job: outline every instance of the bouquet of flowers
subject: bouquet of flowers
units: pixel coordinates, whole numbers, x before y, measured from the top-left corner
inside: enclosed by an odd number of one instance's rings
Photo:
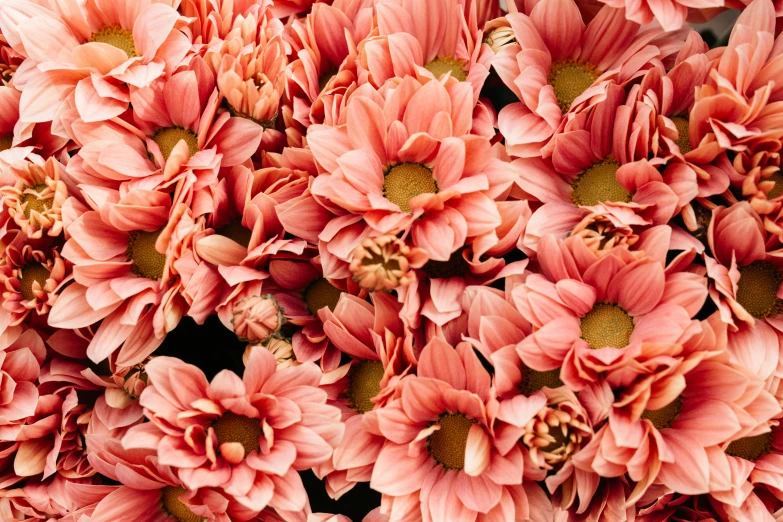
[[[0,517],[3,521],[124,522],[554,522],[783,521],[783,87],[783,2],[767,0],[392,0],[0,0]],[[741,10],[728,40],[708,43],[692,26],[728,9]]]

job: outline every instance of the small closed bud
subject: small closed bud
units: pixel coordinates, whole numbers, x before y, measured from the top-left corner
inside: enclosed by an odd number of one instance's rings
[[[235,304],[233,310],[233,320],[234,332],[241,341],[256,344],[265,342],[273,335],[279,332],[285,321],[282,311],[276,299],[270,295],[248,297]]]

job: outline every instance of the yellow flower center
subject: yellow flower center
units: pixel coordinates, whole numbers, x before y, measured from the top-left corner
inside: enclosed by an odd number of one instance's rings
[[[162,229],[153,232],[139,231],[134,231],[129,234],[128,248],[126,252],[127,259],[133,263],[131,268],[132,272],[138,276],[156,280],[161,278],[164,271],[166,260],[166,255],[161,253],[156,249],[155,244],[162,230]]]
[[[252,231],[244,227],[241,223],[241,221],[232,221],[220,228],[215,230],[216,234],[230,239],[246,248],[248,247],[252,235]]]
[[[40,198],[39,194],[48,187],[44,184],[37,184],[27,188],[28,191],[23,194],[21,198],[21,202],[24,208],[24,216],[29,219],[33,210],[40,214],[44,214],[47,210],[51,209],[53,202],[53,198]],[[28,192],[31,190],[35,192]]]
[[[195,154],[199,151],[198,142],[198,138],[196,134],[190,130],[180,127],[170,127],[160,129],[150,138],[158,145],[164,160],[168,159],[175,146],[182,140],[186,142],[191,156]]]
[[[779,170],[764,180],[768,182],[770,181],[774,182],[774,186],[772,188],[767,194],[766,196],[769,201],[782,195],[783,195],[783,173]],[[2,146],[0,142],[0,150],[2,150]]]
[[[677,129],[678,133],[678,138],[676,142],[681,154],[685,154],[691,151],[692,149],[689,137],[689,122],[687,118],[676,116],[671,118]]]
[[[755,318],[763,318],[776,316],[783,311],[783,302],[776,295],[783,279],[783,274],[777,266],[765,261],[757,261],[747,265],[739,267],[740,277],[737,288],[736,297],[737,302],[749,313]]]
[[[418,163],[401,163],[390,168],[384,178],[383,188],[385,197],[391,202],[399,206],[403,212],[411,213],[410,200],[419,195],[427,193],[438,193],[438,186],[430,169]]]
[[[742,438],[731,442],[725,451],[729,455],[751,461],[754,461],[770,452],[772,448],[772,442],[773,436],[772,431],[755,436]]]
[[[0,152],[12,148],[13,136],[0,136]]]
[[[107,44],[117,48],[125,52],[130,59],[139,56],[135,46],[132,32],[125,30],[118,26],[105,26],[95,33],[89,38],[89,42],[97,42]]]
[[[655,410],[644,410],[640,418],[649,420],[654,425],[656,429],[664,429],[670,426],[680,412],[683,403],[682,398],[678,397],[665,407]]]
[[[243,446],[246,456],[253,451],[257,451],[260,447],[259,439],[262,435],[262,429],[260,420],[256,418],[251,418],[226,411],[212,426],[216,435],[218,444],[229,443],[239,443]]]
[[[599,349],[605,347],[623,348],[627,346],[634,328],[633,319],[617,305],[606,303],[597,303],[581,320],[581,326],[582,338],[589,344],[592,349]]]
[[[316,315],[319,310],[327,306],[332,312],[336,307],[340,297],[343,291],[334,286],[326,278],[322,278],[316,280],[308,286],[304,293],[304,300],[311,314]]]
[[[446,413],[441,415],[438,421],[440,429],[428,437],[428,448],[431,455],[436,461],[447,469],[460,470],[464,467],[464,461],[468,434],[471,427],[476,421],[466,418],[462,413]]]
[[[20,292],[26,301],[35,299],[35,296],[33,292],[33,283],[36,282],[43,288],[50,275],[50,271],[41,264],[36,262],[33,262],[26,265],[22,268],[20,280]]]
[[[171,516],[180,522],[203,522],[208,519],[195,514],[183,503],[177,498],[189,491],[183,487],[166,486],[161,491],[164,510]]]
[[[553,389],[563,386],[564,383],[560,380],[560,370],[559,368],[543,372],[536,371],[526,367],[522,366],[522,380],[520,385],[520,389],[524,395],[528,396],[546,387]]]
[[[453,77],[459,81],[466,81],[468,74],[463,68],[464,64],[461,60],[446,57],[437,58],[423,66],[437,78],[439,78],[444,74],[450,72],[452,77]]]
[[[572,184],[572,190],[571,198],[576,206],[591,206],[601,202],[631,202],[631,196],[627,190],[618,183],[616,173],[620,165],[611,158],[589,166]]]
[[[594,65],[588,62],[580,60],[564,60],[555,62],[551,65],[548,82],[553,88],[559,106],[564,113],[569,110],[574,100],[592,85],[601,73]]]
[[[454,277],[463,277],[470,272],[470,267],[463,257],[462,249],[453,253],[448,261],[429,261],[422,267],[422,271],[431,279],[446,279]]]
[[[359,413],[365,413],[372,410],[375,404],[370,400],[380,393],[380,382],[384,375],[384,369],[383,364],[379,361],[365,360],[353,366],[352,367],[348,376],[349,380],[348,392],[348,396],[351,407]]]

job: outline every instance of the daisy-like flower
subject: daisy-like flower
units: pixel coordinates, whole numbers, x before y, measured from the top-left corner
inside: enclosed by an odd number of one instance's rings
[[[711,343],[713,324],[692,319],[700,310],[707,297],[707,280],[700,274],[689,272],[667,271],[661,261],[618,247],[591,262],[577,262],[579,249],[548,236],[542,240],[539,258],[543,274],[530,274],[523,284],[513,289],[513,300],[520,313],[533,326],[533,333],[517,345],[516,350],[524,365],[541,372],[561,368],[559,377],[575,391],[605,377],[618,396],[616,404],[630,407],[638,416],[650,400],[658,401],[656,388],[665,389],[694,363],[707,354],[722,348]]]
[[[3,203],[11,217],[29,238],[40,239],[43,235],[56,236],[61,234],[63,228],[62,215],[62,207],[68,196],[67,186],[60,178],[62,166],[55,158],[49,158],[44,164],[29,161],[19,162],[11,165],[3,171],[0,193],[4,199]]]
[[[666,36],[660,28],[641,29],[639,25],[626,19],[624,10],[605,7],[586,26],[574,0],[545,0],[536,4],[528,16],[518,12],[513,3],[509,6],[512,12],[504,18],[490,23],[485,30],[496,54],[491,62],[501,79],[520,101],[505,106],[498,115],[498,128],[505,139],[508,152],[516,157],[536,157],[542,155],[542,148],[558,130],[564,115],[584,112],[605,99],[609,85],[624,85],[650,67],[661,67],[661,62],[679,51],[683,41],[675,36]],[[558,30],[553,30],[553,20],[557,20]]]
[[[613,409],[608,422],[573,460],[578,468],[597,472],[603,476],[613,477],[627,473],[636,485],[628,502],[636,502],[651,484],[660,483],[672,491],[687,495],[697,495],[730,489],[731,474],[710,474],[709,448],[726,443],[746,433],[780,413],[780,406],[772,394],[762,389],[763,381],[742,366],[719,360],[704,360],[683,374],[683,380],[679,386],[670,389],[658,400],[649,403],[638,420],[619,409]],[[704,430],[706,424],[710,429]]]
[[[489,407],[491,402],[490,378],[473,351],[465,342],[455,348],[434,337],[421,353],[416,377],[405,377],[400,384],[399,398],[368,414],[374,419],[373,426],[386,440],[373,469],[370,487],[383,493],[381,510],[393,522],[404,520],[416,513],[434,522],[475,520],[479,513],[489,518],[547,520],[552,518],[551,505],[542,490],[533,483],[523,483],[523,455],[518,445],[503,453],[499,450],[493,429],[494,415]]]
[[[471,107],[470,87],[463,84],[443,85],[440,81],[430,80],[423,83],[412,77],[405,77],[396,89],[387,89],[385,99],[374,93],[367,96],[353,95],[348,105],[346,125],[339,127],[311,126],[308,141],[316,160],[324,171],[314,179],[311,188],[313,195],[328,201],[325,205],[339,208],[342,215],[331,220],[322,236],[363,221],[366,229],[355,236],[348,252],[338,253],[333,246],[324,246],[347,264],[355,247],[367,236],[409,232],[412,245],[424,249],[432,260],[445,261],[471,238],[492,232],[503,222],[493,198],[503,195],[511,187],[514,173],[503,167],[503,163],[492,156],[490,144],[485,138],[469,134]]]
[[[118,194],[110,194],[101,211],[89,210],[78,217],[67,227],[70,237],[63,250],[63,256],[74,264],[74,283],[64,289],[49,316],[49,325],[58,328],[83,328],[102,320],[87,350],[88,357],[96,362],[104,360],[120,347],[116,363],[122,366],[132,366],[142,361],[160,345],[167,332],[172,331],[188,308],[180,292],[181,284],[174,264],[189,247],[196,226],[185,204],[171,205],[170,195],[159,192],[136,190],[120,198]]]
[[[376,7],[378,30],[380,36],[366,39],[360,47],[359,67],[376,88],[380,88],[387,80],[408,75],[442,80],[447,73],[454,81],[466,83],[472,87],[471,98],[474,104],[478,101],[479,94],[489,72],[490,49],[482,45],[482,31],[478,28],[474,3],[457,0],[390,0],[379,3]],[[422,24],[417,21],[423,18],[427,22]]]
[[[250,12],[245,16],[236,17],[233,29],[226,34],[222,41],[212,42],[204,55],[204,60],[215,76],[219,93],[227,102],[232,113],[255,122],[266,128],[272,127],[277,116],[279,103],[285,84],[286,52],[282,36],[283,26],[280,21],[271,17],[268,10],[272,3],[264,3],[258,12]]]
[[[338,409],[326,404],[326,392],[317,388],[322,374],[314,364],[305,364],[277,370],[274,356],[266,350],[253,350],[242,378],[227,370],[220,372],[210,384],[198,368],[169,357],[157,357],[145,366],[151,382],[141,395],[141,403],[150,422],[131,427],[123,438],[123,447],[157,451],[159,465],[170,466],[185,486],[193,490],[205,487],[217,488],[248,509],[258,511],[268,506],[289,511],[304,510],[307,496],[297,470],[308,469],[329,459],[343,432]]]
[[[708,277],[712,279],[710,296],[718,308],[722,320],[736,329],[738,325],[735,318],[752,326],[758,321],[764,321],[779,331],[783,331],[782,301],[778,296],[783,279],[783,269],[775,251],[767,252],[767,234],[760,219],[747,202],[740,202],[728,208],[717,207],[713,210],[708,232],[708,242],[712,256],[705,256]]]
[[[103,121],[118,116],[127,109],[129,101],[129,87],[142,88],[158,77],[172,73],[190,49],[190,40],[180,31],[188,22],[175,9],[177,2],[166,0],[150,2],[141,7],[128,0],[116,0],[108,3],[90,2],[65,10],[56,2],[35,3],[27,0],[3,1],[0,19],[0,28],[13,49],[32,62],[23,80],[17,75],[14,83],[24,92],[20,110],[23,121],[36,122],[54,121],[65,99],[73,96],[79,115],[86,121]]]
[[[48,313],[58,298],[57,290],[70,274],[70,266],[61,256],[57,248],[38,245],[19,231],[6,247],[0,266],[0,282],[3,286],[2,303],[3,310],[1,314],[10,325],[19,325],[33,315],[33,320],[37,320]]]
[[[37,520],[54,518],[63,522],[78,522],[82,516],[90,517],[98,502],[117,488],[117,486],[95,483],[81,479],[68,479],[56,474],[52,479],[45,481],[27,481],[23,487],[3,490],[0,494],[0,513],[8,522]]]
[[[343,298],[333,312],[325,312],[324,331],[337,349],[351,357],[350,362],[327,375],[329,381],[337,380],[323,387],[333,395],[338,395],[334,402],[342,411],[346,432],[331,461],[317,468],[319,475],[326,475],[326,491],[334,498],[339,498],[357,483],[370,481],[374,464],[385,439],[369,431],[363,414],[383,406],[392,396],[399,378],[407,374],[416,361],[414,346],[424,341],[418,334],[407,329],[399,317],[400,306],[390,294],[373,293],[371,305],[353,296]]]

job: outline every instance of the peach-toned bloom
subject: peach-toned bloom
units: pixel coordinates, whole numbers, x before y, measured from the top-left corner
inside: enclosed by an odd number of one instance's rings
[[[333,460],[317,468],[318,475],[326,475],[326,488],[331,497],[338,498],[351,489],[356,483],[369,481],[375,461],[383,445],[384,438],[370,431],[363,414],[381,408],[393,395],[400,378],[408,373],[416,362],[414,347],[423,341],[421,337],[404,326],[399,316],[400,305],[390,295],[383,293],[372,293],[372,306],[352,295],[342,299],[334,311],[325,312],[324,331],[332,343],[343,353],[351,357],[349,362],[325,376],[324,387],[341,410],[346,432],[342,442],[335,449]]]
[[[185,204],[172,205],[170,196],[160,192],[135,190],[121,198],[117,193],[107,194],[102,209],[86,211],[72,222],[67,229],[70,238],[63,249],[63,256],[74,264],[74,283],[64,289],[49,315],[49,325],[58,328],[81,328],[102,321],[88,347],[87,354],[96,363],[120,348],[116,363],[122,366],[131,366],[142,361],[160,345],[167,332],[172,331],[188,308],[180,293],[181,283],[177,275],[176,262],[189,247],[196,226]]]
[[[456,82],[465,83],[471,87],[470,98],[474,104],[478,101],[479,93],[489,73],[490,48],[482,45],[482,32],[477,23],[474,3],[457,0],[387,0],[376,5],[378,36],[369,38],[359,46],[359,61],[357,65],[361,76],[378,88],[390,79],[401,78],[407,75],[442,80],[446,74],[451,78],[445,82],[450,85]],[[470,115],[470,110],[463,115]]]
[[[11,164],[31,158],[32,152],[45,158],[54,155],[67,146],[69,139],[51,134],[51,125],[47,123],[28,123],[19,120],[19,107],[22,95],[16,88],[0,85],[0,168],[4,168]]]
[[[710,296],[718,308],[722,320],[736,329],[738,325],[735,319],[753,326],[757,320],[765,322],[779,331],[783,331],[781,300],[778,296],[783,279],[780,257],[775,251],[767,252],[767,235],[760,218],[747,202],[740,202],[728,208],[717,207],[713,209],[707,237],[712,256],[705,255],[707,274],[711,279]]]
[[[143,410],[138,401],[141,393],[148,383],[148,377],[144,369],[144,364],[138,364],[131,367],[118,367],[114,362],[115,356],[109,358],[108,363],[110,375],[97,374],[92,368],[86,368],[81,371],[81,375],[97,386],[105,389],[104,394],[96,399],[93,409],[93,414],[110,430],[126,427],[136,423],[143,418]]]
[[[539,521],[552,520],[552,508],[543,491],[532,482],[523,482],[523,457],[518,444],[504,452],[499,449],[492,429],[496,407],[491,396],[490,378],[473,351],[465,342],[455,349],[436,337],[424,348],[419,359],[418,375],[402,379],[398,398],[381,408],[365,414],[365,418],[370,417],[374,430],[387,439],[373,469],[370,487],[383,493],[381,512],[388,515],[391,522],[407,520],[416,512],[434,522],[475,520],[479,513],[506,520],[518,519]]]
[[[123,438],[123,447],[156,451],[159,465],[171,466],[185,486],[191,489],[210,487],[229,495],[248,510],[259,511],[268,506],[289,511],[303,510],[306,504],[306,494],[297,470],[307,469],[328,460],[343,434],[339,410],[326,404],[326,392],[317,388],[322,374],[314,364],[305,364],[277,370],[274,356],[266,350],[253,350],[242,378],[227,370],[219,372],[210,385],[199,368],[169,357],[156,357],[145,366],[151,383],[141,395],[141,403],[150,422],[131,427]]]
[[[246,16],[237,18],[232,29],[224,36],[222,41],[211,42],[203,58],[215,76],[219,93],[228,103],[233,114],[249,119],[266,128],[272,127],[277,116],[279,103],[285,83],[286,53],[282,36],[283,26],[280,21],[269,16],[268,9],[272,2],[264,2],[257,12],[249,12]]]
[[[445,261],[471,238],[494,232],[502,221],[494,199],[508,192],[513,181],[513,173],[503,167],[503,162],[491,156],[489,141],[470,133],[472,105],[469,86],[462,83],[447,86],[436,80],[421,82],[412,77],[405,77],[397,88],[385,90],[385,96],[368,88],[367,96],[354,94],[347,108],[347,124],[341,127],[311,126],[307,139],[316,160],[324,171],[313,181],[311,189],[314,196],[325,199],[324,206],[338,208],[341,215],[330,220],[321,235],[323,239],[339,230],[363,222],[365,226],[336,244],[326,244],[325,248],[347,264],[355,247],[367,236],[406,232],[413,246],[423,248],[432,260]]]
[[[290,341],[284,338],[277,337],[273,337],[261,345],[255,344],[248,344],[243,354],[242,360],[245,365],[249,364],[251,352],[257,349],[270,351],[274,355],[278,368],[285,368],[301,364],[296,359],[293,347]]]
[[[234,331],[240,340],[253,344],[263,343],[279,332],[285,320],[282,310],[276,300],[271,294],[262,296],[252,296],[241,300],[233,306],[233,316],[232,323]]]
[[[35,3],[27,0],[3,1],[0,18],[0,28],[13,49],[31,61],[24,74],[15,74],[14,84],[23,91],[20,112],[23,120],[29,122],[48,122],[57,118],[66,98],[72,98],[82,119],[89,122],[104,121],[119,115],[128,108],[130,87],[143,88],[155,79],[173,72],[190,49],[190,40],[180,31],[188,22],[176,10],[178,0],[154,0],[138,6],[133,0],[118,0],[110,2],[91,1],[67,7],[56,1],[44,0]]]
[[[23,487],[4,490],[0,491],[0,516],[7,522],[49,519],[54,519],[64,522],[78,522],[82,516],[88,516],[92,514],[98,502],[117,488],[117,486],[100,484],[87,479],[67,479],[60,475],[55,475],[51,480],[36,482],[29,480]]]
[[[624,85],[651,67],[662,67],[660,62],[677,53],[683,42],[677,35],[666,36],[660,28],[643,29],[636,23],[626,20],[624,10],[605,7],[586,26],[574,0],[544,0],[535,4],[529,15],[514,12],[487,25],[486,32],[505,31],[508,36],[498,40],[491,63],[504,83],[517,97],[519,102],[509,104],[499,112],[498,128],[505,139],[509,153],[518,157],[542,156],[542,148],[558,130],[566,114],[572,115],[587,111],[606,98],[607,88],[612,85]],[[510,8],[516,12],[512,1]],[[558,29],[554,30],[555,19]]]
[[[688,0],[684,2],[661,0],[648,0],[640,2],[627,2],[620,0],[600,0],[610,6],[619,9],[624,8],[626,18],[644,26],[655,20],[667,31],[679,30],[683,25],[690,12],[697,12],[702,10],[706,12],[717,12],[724,4],[724,0],[700,0],[696,2]]]
[[[41,238],[44,232],[50,236],[60,235],[63,229],[62,216],[62,207],[68,196],[68,190],[65,184],[60,178],[63,167],[56,159],[50,158],[44,163],[37,163],[29,161],[14,163],[4,170],[0,180],[0,194],[4,198],[3,203],[11,217],[29,238]]]
[[[780,406],[772,394],[760,388],[762,381],[743,367],[719,360],[703,361],[685,374],[681,389],[673,400],[670,395],[658,408],[646,410],[637,422],[615,409],[610,416],[609,421],[596,435],[589,445],[574,458],[577,467],[594,470],[603,476],[615,476],[626,471],[637,484],[631,497],[634,501],[652,484],[657,482],[678,493],[690,495],[728,491],[733,487],[734,475],[742,469],[728,465],[719,473],[710,473],[712,447],[725,444],[746,434],[753,434],[756,428],[780,413]],[[709,423],[710,430],[701,429]],[[684,466],[688,473],[681,472]]]
[[[51,246],[37,244],[29,239],[21,232],[13,233],[15,238],[6,246],[3,258],[0,262],[0,282],[3,286],[1,320],[15,326],[28,319],[33,312],[32,321],[44,319],[57,300],[59,287],[70,275],[70,264],[61,258],[57,248]]]
[[[8,45],[6,38],[0,32],[0,85],[9,85],[15,72],[24,60],[24,56],[21,55]]]

